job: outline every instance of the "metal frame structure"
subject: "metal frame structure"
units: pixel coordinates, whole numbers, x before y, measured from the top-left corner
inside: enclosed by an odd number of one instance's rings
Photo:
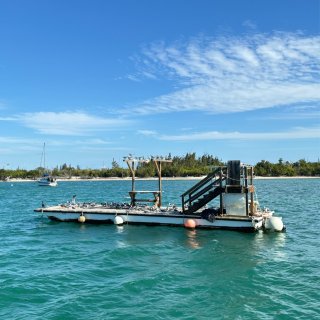
[[[129,169],[131,173],[132,181],[132,189],[129,193],[131,200],[131,206],[135,206],[137,202],[153,202],[155,207],[161,207],[162,203],[162,163],[170,163],[173,161],[169,158],[156,156],[156,157],[151,156],[151,157],[146,159],[143,157],[136,157],[129,155],[130,156],[124,157],[123,161],[126,162]],[[134,164],[145,163],[150,163],[150,161],[154,163],[157,172],[158,178],[158,190],[153,191],[149,191],[143,190],[144,191],[135,190],[135,186],[136,172],[137,166]],[[136,198],[137,194],[149,194],[153,194],[154,199],[147,199],[139,198],[141,199]]]

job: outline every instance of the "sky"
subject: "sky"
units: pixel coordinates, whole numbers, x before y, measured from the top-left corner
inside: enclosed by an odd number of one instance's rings
[[[86,0],[0,0],[0,169],[33,169],[40,165],[43,144],[46,143],[46,167],[53,168],[65,163],[83,168],[95,168],[110,167],[113,159],[123,166],[122,158],[130,154],[137,156],[180,156],[194,152],[198,155],[210,154],[224,161],[238,159],[251,165],[263,160],[276,162],[281,158],[287,161],[319,161],[320,154],[320,0]]]

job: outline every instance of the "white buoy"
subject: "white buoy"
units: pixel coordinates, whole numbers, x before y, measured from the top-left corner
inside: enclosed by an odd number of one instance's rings
[[[277,217],[271,216],[273,217],[266,218],[265,221],[264,226],[266,230],[275,231],[280,232],[278,231],[283,231],[284,227],[281,217]]]
[[[87,220],[86,219],[84,215],[80,215],[78,218],[78,222],[83,223]]]
[[[114,220],[114,224],[117,225],[122,225],[124,222],[123,218],[120,216],[115,216]]]

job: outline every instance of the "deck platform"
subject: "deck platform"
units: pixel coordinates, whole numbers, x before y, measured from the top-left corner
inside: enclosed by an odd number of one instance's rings
[[[222,215],[211,216],[210,219],[203,218],[201,214],[184,214],[181,208],[172,209],[162,208],[151,209],[150,207],[116,208],[105,207],[102,205],[96,205],[93,207],[71,206],[68,207],[60,205],[35,209],[35,211],[45,216],[54,221],[75,222],[79,222],[81,215],[84,223],[107,224],[115,224],[116,217],[121,217],[124,225],[128,224],[151,225],[155,226],[160,225],[182,227],[186,227],[187,220],[194,220],[195,228],[206,229],[214,229],[237,230],[247,232],[253,232],[259,229],[262,224],[262,218],[258,217],[253,218],[246,216]]]

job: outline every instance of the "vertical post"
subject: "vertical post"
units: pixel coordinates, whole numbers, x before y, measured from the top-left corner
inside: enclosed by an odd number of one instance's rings
[[[249,213],[248,202],[249,201],[248,196],[248,190],[249,192],[248,187],[248,168],[246,165],[244,168],[245,187],[246,201],[246,214],[248,217]]]
[[[254,196],[253,181],[253,167],[251,167],[251,178],[250,176],[251,184],[251,200],[250,207],[251,215],[255,214],[254,213]]]
[[[159,188],[158,188],[160,192],[159,195],[159,207],[163,206],[162,205],[162,181],[161,170],[162,170],[161,166],[161,162],[159,160]]]
[[[131,169],[132,173],[132,191],[135,191],[135,169],[134,160],[132,163],[132,171]]]
[[[131,201],[131,205],[134,206],[135,206],[135,175],[135,170],[134,161],[132,160],[126,160],[127,165],[131,173],[132,177],[132,186]]]
[[[162,171],[161,166],[161,161],[155,160],[154,161],[156,168],[158,176],[158,184],[159,198],[159,202],[158,207],[161,207],[162,203],[162,184],[161,169]]]
[[[220,214],[223,215],[223,195],[224,194],[220,193]],[[222,188],[222,177],[223,173],[222,171],[222,167],[220,167],[220,188]]]

